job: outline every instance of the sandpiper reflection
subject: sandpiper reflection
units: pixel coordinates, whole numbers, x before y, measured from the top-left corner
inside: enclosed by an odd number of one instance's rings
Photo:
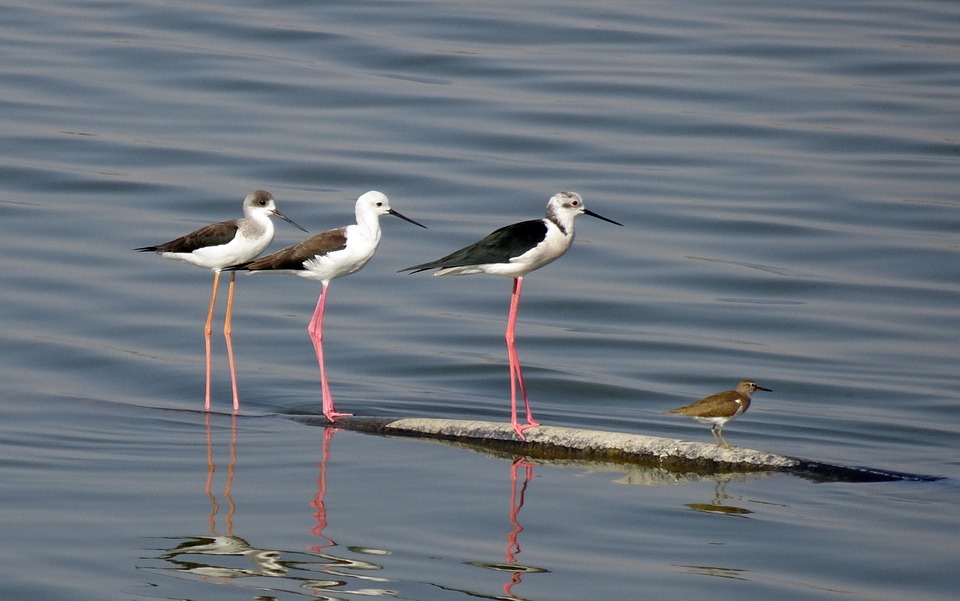
[[[716,477],[716,486],[714,487],[713,498],[709,503],[689,503],[685,506],[695,511],[706,513],[745,517],[753,512],[751,510],[731,504],[729,500],[740,501],[740,497],[731,495],[726,492],[727,484],[736,477],[732,474],[718,474]],[[744,479],[741,475],[738,479],[742,480]]]

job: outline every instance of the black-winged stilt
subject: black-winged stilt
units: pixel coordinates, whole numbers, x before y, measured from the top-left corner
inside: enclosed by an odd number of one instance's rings
[[[402,269],[414,273],[438,268],[434,275],[466,275],[482,273],[512,277],[514,281],[506,332],[506,339],[511,377],[511,425],[520,438],[525,441],[524,431],[539,425],[533,418],[526,392],[519,360],[514,345],[514,332],[523,279],[526,274],[547,265],[561,256],[568,250],[574,239],[574,221],[577,216],[584,214],[618,225],[622,224],[587,210],[580,195],[574,192],[560,192],[549,199],[545,218],[516,223],[500,228],[479,241],[437,260]],[[525,405],[527,424],[518,424],[516,390],[518,384]]]

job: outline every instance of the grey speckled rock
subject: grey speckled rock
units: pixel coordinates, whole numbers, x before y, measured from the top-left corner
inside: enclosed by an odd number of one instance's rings
[[[676,473],[695,474],[742,473],[788,473],[816,481],[870,482],[900,480],[931,481],[939,477],[860,467],[845,467],[740,447],[725,448],[717,445],[635,434],[548,426],[542,426],[528,430],[525,441],[521,441],[508,423],[468,420],[417,418],[389,419],[385,418],[351,417],[342,418],[331,424],[321,416],[290,416],[296,421],[315,426],[332,426],[344,429],[392,436],[413,437],[443,441],[478,450],[528,456],[536,459],[590,461],[662,468]]]

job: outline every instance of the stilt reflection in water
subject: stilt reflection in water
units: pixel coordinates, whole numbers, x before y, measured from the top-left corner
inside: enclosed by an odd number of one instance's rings
[[[233,480],[235,475],[237,434],[236,413],[231,418],[231,439],[229,445],[229,462],[227,470],[227,476],[224,486],[224,496],[229,508],[224,520],[226,528],[224,533],[228,536],[232,535],[233,525],[233,517],[236,511],[236,506],[232,498],[231,492]],[[208,520],[211,534],[217,536],[216,517],[219,512],[220,507],[212,490],[216,469],[214,460],[212,430],[210,421],[212,416],[206,412],[205,419],[208,469],[205,492],[211,503],[212,507]]]
[[[215,448],[213,435],[212,414],[206,412],[204,416],[207,469],[204,492],[211,504],[211,510],[207,517],[210,534],[188,538],[160,557],[174,565],[177,571],[199,576],[201,580],[225,584],[239,578],[254,576],[278,577],[287,575],[289,568],[281,559],[281,552],[277,550],[257,548],[244,539],[234,534],[234,517],[238,508],[232,496],[232,488],[236,473],[238,434],[236,413],[230,416],[230,441],[228,447],[229,459],[223,494],[229,510],[224,517],[224,528],[221,532],[217,527],[217,520],[221,507],[213,491],[216,478]],[[226,564],[225,557],[242,557],[250,561],[253,567],[241,567]]]
[[[519,513],[523,506],[527,487],[533,476],[533,469],[536,464],[530,463],[526,457],[521,457],[514,461],[511,467],[511,479],[510,520],[514,528],[508,535],[508,543],[505,549],[506,560],[508,564],[520,566],[516,558],[522,551],[517,537],[524,530],[518,519]],[[503,586],[504,594],[510,597],[514,597],[512,590],[514,586],[520,583],[522,575],[527,569],[518,569],[512,573],[510,582]],[[517,472],[520,467],[524,468],[524,478],[522,483],[518,486]]]
[[[511,486],[509,520],[513,528],[507,535],[507,544],[504,550],[506,563],[467,562],[468,564],[492,570],[510,573],[510,580],[502,587],[506,599],[524,599],[515,594],[513,590],[515,586],[521,583],[522,575],[529,573],[544,573],[548,570],[519,563],[517,557],[522,552],[519,540],[519,535],[524,529],[519,520],[519,515],[525,501],[525,495],[530,481],[535,477],[533,470],[537,464],[530,462],[525,456],[517,458],[510,467]],[[520,468],[524,469],[524,476],[521,483],[518,476]],[[479,593],[471,593],[464,591],[479,596]]]
[[[354,572],[369,572],[382,570],[382,565],[368,561],[338,556],[329,551],[338,545],[322,533],[328,522],[325,503],[327,464],[332,439],[337,430],[333,428],[324,430],[318,487],[311,503],[316,510],[314,517],[317,522],[311,533],[322,538],[321,542],[305,551],[291,551],[257,547],[235,533],[234,517],[239,509],[231,491],[234,481],[240,477],[236,470],[238,443],[237,415],[232,415],[230,425],[229,463],[223,492],[228,510],[224,515],[224,502],[215,494],[217,475],[215,434],[217,414],[205,414],[207,468],[203,493],[210,500],[211,510],[206,516],[210,534],[188,537],[172,537],[179,542],[173,548],[165,549],[159,557],[173,567],[156,570],[160,574],[171,571],[194,576],[202,583],[254,588],[259,591],[281,594],[293,590],[308,590],[317,598],[339,598],[344,595],[397,596],[397,591],[366,586],[349,587],[354,583],[386,582],[384,578]],[[390,552],[366,547],[341,547],[343,553],[371,556],[389,556]],[[248,519],[270,520],[275,516],[265,515]],[[225,519],[221,527],[217,526],[221,515]],[[275,584],[262,578],[275,578]]]
[[[334,578],[314,578],[304,581],[303,586],[316,596],[326,598],[327,593],[335,592],[341,594],[355,592],[343,588],[352,580],[363,580],[369,582],[389,582],[389,580],[368,574],[356,574],[346,570],[378,571],[384,567],[372,562],[349,558],[334,554],[330,551],[338,544],[323,532],[328,527],[326,498],[327,492],[327,463],[330,459],[330,450],[334,435],[340,430],[336,428],[328,427],[323,429],[323,441],[320,447],[320,460],[316,463],[320,471],[317,477],[317,491],[310,503],[315,510],[312,516],[317,525],[310,529],[310,533],[321,540],[316,544],[308,547],[311,559],[306,564],[316,566],[318,570]],[[379,556],[391,555],[389,551],[367,547],[350,547],[346,550],[366,555]],[[397,596],[397,592],[392,590],[364,588],[361,594],[379,596]]]
[[[336,545],[335,541],[325,535],[324,531],[328,524],[326,511],[325,498],[327,485],[326,481],[327,465],[332,438],[337,430],[333,428],[324,428],[321,450],[321,458],[318,463],[319,473],[317,481],[317,491],[310,505],[315,509],[314,518],[317,524],[311,530],[311,534],[320,538],[320,542],[308,548],[311,551],[319,553],[324,549]]]
[[[339,430],[334,427],[324,427],[321,448],[321,457],[317,464],[319,469],[317,481],[317,489],[310,503],[311,507],[315,509],[314,518],[316,525],[311,528],[310,533],[320,539],[318,543],[309,547],[308,559],[298,564],[306,570],[315,565],[315,571],[321,572],[330,578],[311,578],[304,581],[302,586],[321,598],[328,598],[326,594],[334,592],[341,594],[355,593],[370,596],[398,596],[396,591],[363,587],[362,591],[351,590],[343,588],[353,580],[360,580],[368,582],[388,582],[388,579],[365,574],[358,574],[347,570],[380,571],[383,567],[377,563],[345,557],[331,553],[332,549],[337,547],[337,543],[323,532],[328,526],[326,501],[328,462],[331,456],[331,444],[334,436]],[[372,556],[390,556],[389,551],[368,547],[350,546],[345,551]]]

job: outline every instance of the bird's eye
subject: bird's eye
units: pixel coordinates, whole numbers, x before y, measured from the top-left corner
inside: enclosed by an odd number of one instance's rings
[[[383,204],[382,202],[378,202],[377,201],[376,206],[380,207],[384,205]]]

